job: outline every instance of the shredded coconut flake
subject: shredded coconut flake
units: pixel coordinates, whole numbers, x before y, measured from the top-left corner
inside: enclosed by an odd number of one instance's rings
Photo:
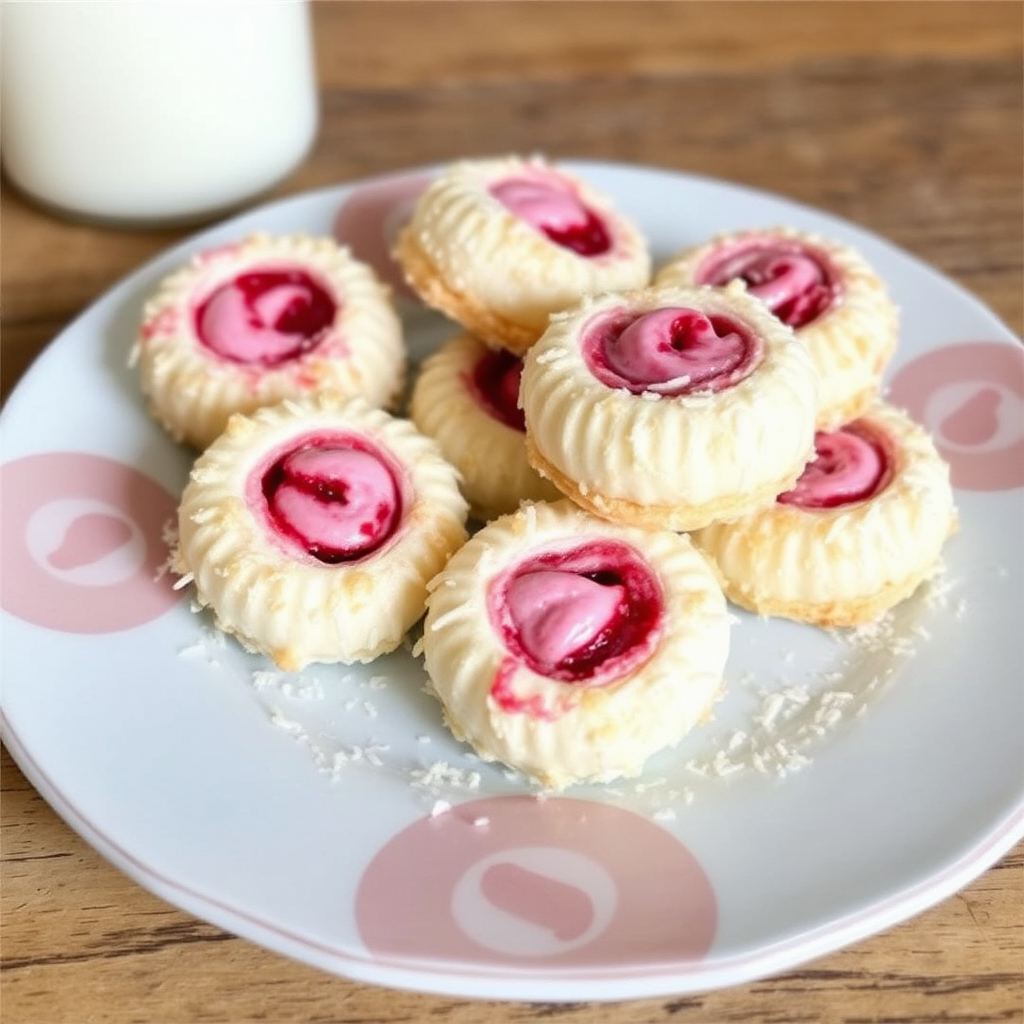
[[[291,719],[286,717],[278,708],[272,708],[270,716],[271,722],[276,726],[283,729],[289,733],[296,734],[302,733],[303,729],[300,723]]]

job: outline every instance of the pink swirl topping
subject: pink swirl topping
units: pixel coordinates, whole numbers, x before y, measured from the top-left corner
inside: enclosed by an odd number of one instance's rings
[[[536,663],[555,666],[594,643],[601,634],[607,632],[624,609],[624,587],[618,583],[601,583],[592,578],[558,570],[548,570],[529,572],[515,578],[507,590],[511,618],[519,625],[519,638],[523,648]]]
[[[755,240],[727,244],[721,249],[711,254],[697,272],[697,283],[722,286],[736,279],[745,280],[749,292],[763,301],[780,320],[794,328],[803,327],[822,315],[835,304],[839,295],[838,276],[824,255],[796,241],[782,238],[760,238]]]
[[[633,393],[651,392],[670,397],[699,392],[719,392],[735,385],[749,375],[760,361],[763,346],[745,326],[730,318],[685,307],[667,307],[638,316],[623,309],[599,318],[585,327],[582,341],[583,355],[594,375],[609,388],[625,388]]]
[[[489,189],[491,195],[512,213],[546,235],[551,241],[582,256],[593,257],[607,252],[612,245],[609,233],[600,218],[584,205],[570,182],[557,175],[537,175],[509,178],[492,184]]]
[[[658,639],[663,615],[661,587],[649,566],[632,548],[619,542],[601,539],[565,551],[550,551],[526,559],[494,583],[489,594],[490,618],[510,654],[509,661],[498,674],[491,695],[506,711],[532,711],[516,699],[512,680],[516,666],[523,664],[537,674],[559,681],[595,685],[617,678],[636,667],[650,655]]]
[[[337,435],[316,435],[283,453],[253,477],[263,500],[266,521],[277,536],[321,562],[331,564],[357,560],[377,550],[394,533],[401,516],[401,500],[395,476],[381,455],[360,438]]]
[[[471,391],[481,406],[495,419],[513,429],[521,432],[525,432],[525,417],[518,404],[522,366],[520,358],[505,350],[496,350],[485,353],[475,366],[469,380]]]
[[[892,463],[886,439],[863,421],[856,421],[836,431],[815,434],[815,456],[807,465],[794,487],[777,498],[779,503],[810,509],[825,509],[870,500],[887,486],[892,476]]]
[[[265,367],[272,367],[301,356],[321,342],[336,317],[337,306],[332,296],[303,269],[280,268],[245,272],[217,288],[200,303],[195,312],[196,330],[201,343],[222,358],[235,363]]]

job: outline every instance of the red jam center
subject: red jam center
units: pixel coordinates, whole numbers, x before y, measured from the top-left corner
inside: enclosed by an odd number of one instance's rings
[[[668,307],[639,315],[623,309],[603,314],[584,327],[582,345],[583,355],[592,373],[608,387],[626,389],[635,394],[650,392],[670,397],[699,392],[719,392],[737,384],[753,371],[761,359],[762,346],[744,325],[731,318],[684,307]]]
[[[777,498],[779,503],[810,509],[827,509],[868,500],[874,497],[888,485],[892,476],[892,463],[886,439],[878,432],[862,421],[856,421],[836,431],[815,434],[815,456],[807,465],[794,487]]]
[[[357,560],[378,550],[393,534],[401,517],[401,499],[395,475],[381,454],[360,437],[333,434],[312,436],[281,454],[254,475],[269,527],[282,539],[321,562],[333,564]]]
[[[338,307],[330,294],[302,268],[276,268],[243,273],[215,289],[195,310],[195,323],[198,337],[205,346],[221,357],[232,362],[263,367],[272,367],[301,356],[318,345],[335,319]]]
[[[582,202],[570,182],[554,175],[537,175],[505,179],[490,186],[489,192],[511,212],[542,232],[554,243],[585,257],[595,257],[607,252],[612,246],[610,235],[601,219]]]
[[[471,390],[478,402],[492,417],[514,430],[525,432],[525,420],[523,412],[518,406],[518,401],[523,360],[506,350],[493,350],[484,354],[474,367],[470,380]]]
[[[765,239],[725,246],[723,250],[712,254],[699,269],[697,275],[698,283],[721,287],[735,279],[744,280],[750,293],[765,302],[776,317],[795,329],[805,326],[825,313],[837,300],[839,293],[837,277],[826,258],[808,247],[790,239]]]
[[[493,583],[488,597],[491,620],[511,656],[509,670],[522,663],[539,675],[565,682],[595,685],[616,678],[640,664],[654,650],[663,617],[663,600],[659,583],[646,562],[630,547],[617,541],[605,540],[586,543],[569,550],[548,551],[526,559]],[[491,694],[507,710],[530,710],[517,704],[508,670],[499,673]]]

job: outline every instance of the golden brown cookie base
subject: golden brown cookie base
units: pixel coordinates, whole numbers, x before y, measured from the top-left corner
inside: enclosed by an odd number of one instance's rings
[[[483,306],[471,296],[451,290],[426,255],[418,245],[412,232],[407,229],[400,234],[394,253],[402,267],[408,284],[427,305],[445,314],[492,347],[504,348],[518,355],[523,355],[542,333],[543,328],[528,327],[514,322]]]
[[[825,628],[849,628],[862,626],[878,621],[883,614],[914,593],[920,584],[932,576],[935,563],[922,567],[909,576],[897,581],[870,595],[848,600],[839,600],[825,603],[795,602],[770,599],[758,600],[726,580],[716,571],[726,597],[736,605],[761,616],[784,618]],[[709,559],[714,570],[714,561]]]
[[[785,478],[739,496],[729,496],[700,505],[643,505],[624,498],[610,497],[591,490],[583,491],[578,482],[566,476],[537,450],[528,434],[526,442],[528,460],[538,473],[550,480],[564,494],[580,507],[608,521],[650,529],[670,529],[678,532],[698,529],[714,522],[728,521],[758,510],[771,504],[777,496],[792,487],[802,471],[802,466]]]

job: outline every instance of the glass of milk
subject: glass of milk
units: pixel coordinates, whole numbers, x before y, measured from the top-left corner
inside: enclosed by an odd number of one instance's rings
[[[119,0],[63,2],[4,0],[2,16],[2,142],[0,157],[9,180],[43,206],[74,217],[128,226],[201,222],[245,203],[284,179],[306,156],[317,131],[318,101],[309,9],[304,0]]]

